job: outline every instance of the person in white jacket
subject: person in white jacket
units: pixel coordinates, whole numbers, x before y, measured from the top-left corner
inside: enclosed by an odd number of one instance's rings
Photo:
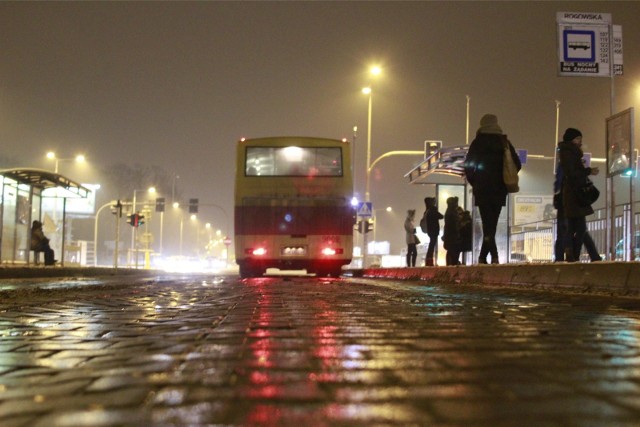
[[[404,224],[405,234],[406,232],[407,253],[406,257],[407,267],[415,267],[417,256],[417,244],[420,243],[418,238],[416,235],[416,229],[414,223],[415,213],[415,209],[411,209],[407,211],[407,217]]]

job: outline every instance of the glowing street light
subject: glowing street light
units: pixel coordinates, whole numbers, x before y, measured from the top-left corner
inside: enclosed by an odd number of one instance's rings
[[[73,158],[58,158],[55,153],[56,152],[51,151],[46,154],[47,158],[55,161],[55,165],[54,170],[55,173],[58,173],[59,167],[59,162],[64,161],[75,161],[78,163],[83,163],[87,160],[86,159],[84,155],[80,154]]]

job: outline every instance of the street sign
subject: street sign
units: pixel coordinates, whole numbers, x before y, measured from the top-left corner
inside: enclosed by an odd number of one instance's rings
[[[364,217],[371,217],[373,211],[372,206],[372,202],[360,202],[357,207],[357,216]]]
[[[227,246],[229,246],[232,242],[231,238],[227,236],[225,236],[225,238],[223,240],[223,244]]]
[[[611,63],[614,55],[611,51],[610,35],[611,14],[605,13],[557,12],[559,63],[559,76],[586,76],[607,77],[611,75]],[[619,34],[619,56],[621,62],[622,51],[621,28]]]
[[[528,149],[517,149],[516,151],[521,163],[521,165],[525,165],[527,162]]]

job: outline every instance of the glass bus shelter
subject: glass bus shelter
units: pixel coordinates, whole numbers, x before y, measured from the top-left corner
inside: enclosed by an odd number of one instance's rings
[[[31,232],[31,225],[34,220],[38,220],[43,223],[44,234],[50,239],[50,244],[61,264],[64,265],[64,255],[66,228],[66,206],[68,198],[85,198],[89,195],[90,190],[62,175],[42,169],[15,168],[15,169],[0,170],[0,260],[1,264],[29,264],[34,253],[30,250]],[[49,203],[42,203],[49,198]]]

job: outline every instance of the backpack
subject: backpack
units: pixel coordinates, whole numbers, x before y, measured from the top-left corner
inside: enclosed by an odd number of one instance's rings
[[[427,212],[426,210],[421,220],[420,221],[420,227],[423,233],[427,234],[428,233],[427,220]]]

